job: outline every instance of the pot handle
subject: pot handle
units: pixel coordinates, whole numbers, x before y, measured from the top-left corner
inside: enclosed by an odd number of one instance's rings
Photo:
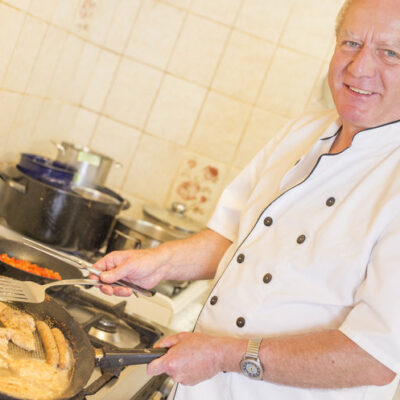
[[[131,204],[129,200],[125,199],[123,199],[122,203],[121,210],[126,210],[130,208]]]
[[[166,354],[169,348],[151,348],[139,349],[116,351],[112,351],[108,352],[101,349],[97,347],[95,360],[97,365],[104,369],[113,369],[119,367],[142,364],[147,364],[156,359]]]
[[[63,154],[61,155],[65,155],[66,152],[64,146],[62,144],[55,141],[54,140],[50,140],[52,144],[56,146],[58,150]]]
[[[11,188],[18,191],[23,194],[26,194],[26,184],[21,183],[16,180],[19,178],[15,178],[15,179],[7,175],[3,172],[0,172],[0,179],[1,179]]]

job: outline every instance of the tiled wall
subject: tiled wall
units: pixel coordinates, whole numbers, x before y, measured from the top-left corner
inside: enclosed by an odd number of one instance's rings
[[[334,18],[343,0],[17,0],[0,0],[0,161],[17,162],[20,152],[30,152],[54,158],[57,152],[54,142],[65,141],[87,145],[120,161],[124,166],[112,169],[107,184],[132,200],[131,214],[137,216],[144,202],[168,206],[173,201],[185,202],[192,216],[203,221],[209,216],[222,189],[283,124],[304,111],[326,107],[327,103],[322,97],[323,82],[334,43]]]

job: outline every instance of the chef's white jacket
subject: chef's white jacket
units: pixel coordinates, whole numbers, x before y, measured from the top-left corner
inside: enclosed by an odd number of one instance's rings
[[[400,373],[400,121],[359,132],[350,147],[338,154],[327,154],[342,124],[334,112],[306,116],[290,126],[256,156],[224,192],[208,226],[234,242],[219,264],[214,286],[197,322],[196,331],[214,335],[253,338],[297,334],[337,328],[366,351],[396,373]],[[194,386],[178,385],[175,400],[218,400],[231,399],[310,400],[381,400],[392,399],[398,382],[398,377],[389,385],[330,390],[297,388],[249,379],[237,373],[220,373],[213,378]]]

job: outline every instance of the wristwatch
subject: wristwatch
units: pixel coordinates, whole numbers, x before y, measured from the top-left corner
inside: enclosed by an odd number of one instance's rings
[[[262,339],[249,339],[246,352],[242,359],[240,363],[240,368],[243,374],[249,378],[261,380],[263,376],[263,368],[258,354]]]

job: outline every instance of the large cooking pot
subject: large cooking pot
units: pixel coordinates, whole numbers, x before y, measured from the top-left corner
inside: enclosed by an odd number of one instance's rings
[[[106,243],[114,225],[116,216],[122,208],[123,202],[111,196],[107,196],[109,201],[87,198],[71,190],[66,190],[52,186],[28,176],[14,169],[12,176],[1,173],[0,177],[6,184],[2,198],[1,207],[1,214],[11,229],[37,240],[68,251],[81,251],[89,253],[94,253],[103,247]]]
[[[73,180],[75,185],[86,186],[101,186],[105,184],[109,171],[112,166],[121,167],[122,165],[111,158],[101,153],[94,151],[88,147],[63,141],[60,143],[54,143],[58,149],[57,158],[58,161],[65,163],[74,167],[76,171]]]
[[[106,253],[116,250],[122,250],[144,248],[152,248],[157,246],[166,241],[178,239],[187,236],[179,232],[173,231],[166,228],[145,220],[124,218],[118,218],[115,225],[109,240]]]
[[[62,331],[70,346],[73,354],[74,364],[71,375],[69,385],[63,394],[55,400],[62,399],[71,399],[83,389],[92,374],[95,365],[99,365],[104,370],[113,370],[130,365],[145,364],[165,354],[167,350],[166,348],[140,348],[110,351],[106,351],[94,348],[90,342],[87,333],[79,324],[63,307],[50,297],[46,296],[44,303],[15,303],[14,306],[31,315],[37,320],[44,320],[52,327],[56,327]],[[18,399],[4,392],[0,392],[0,398],[9,400]],[[26,352],[27,358],[31,358],[31,354]],[[39,336],[36,332],[34,336]],[[42,354],[43,359],[46,357]]]

